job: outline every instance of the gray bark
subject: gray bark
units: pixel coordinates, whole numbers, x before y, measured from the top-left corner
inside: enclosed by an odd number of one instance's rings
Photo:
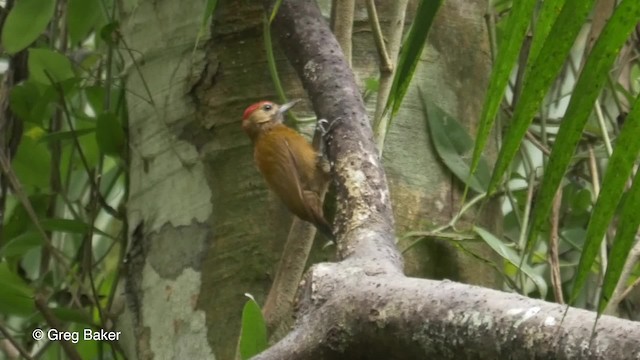
[[[607,316],[600,317],[594,330],[595,313],[480,287],[445,281],[435,281],[382,274],[373,276],[358,268],[342,263],[315,265],[308,277],[301,297],[300,318],[293,331],[280,342],[254,359],[340,359],[345,358],[388,359],[634,359],[640,358],[640,327],[638,323]]]

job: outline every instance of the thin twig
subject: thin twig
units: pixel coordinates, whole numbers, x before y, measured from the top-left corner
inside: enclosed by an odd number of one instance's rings
[[[398,56],[401,46],[408,0],[396,0],[391,11],[387,37],[388,41],[387,54],[392,63],[392,72],[381,72],[375,113],[373,119],[373,128],[375,140],[379,154],[383,154],[384,144],[390,119],[388,116],[384,117],[384,112],[390,93],[395,73],[395,66],[393,63]]]
[[[532,36],[527,35],[524,39],[524,43],[520,54],[519,59],[515,82],[513,91],[513,95],[511,105],[513,109],[515,106],[519,101],[524,81],[524,78],[527,67],[527,60],[528,60],[531,47],[532,40]]]
[[[534,190],[536,185],[535,178],[536,174],[535,170],[529,171],[529,178],[527,184],[527,193],[524,211],[522,218],[523,218],[523,222],[520,233],[518,245],[521,250],[526,251],[527,230],[529,225],[529,219],[532,206],[533,196]]]
[[[489,38],[489,42],[490,46],[492,63],[496,63],[495,62],[497,55],[497,46],[496,25],[495,27],[496,21],[494,5],[487,1],[487,10],[484,16],[485,22],[488,30]]]
[[[0,320],[0,332],[6,340],[8,340],[15,349],[19,352],[22,357],[28,360],[31,360],[32,358],[30,355],[20,344],[12,335],[8,330],[2,320]]]
[[[59,261],[64,270],[72,274],[71,270],[68,265],[64,256],[60,253],[58,249],[54,247],[46,232],[42,226],[34,209],[29,199],[22,188],[21,184],[13,171],[9,160],[4,152],[4,149],[0,149],[0,165],[7,178],[8,179],[14,194],[23,206],[29,217],[44,241],[44,245],[52,251],[52,253]]]
[[[640,286],[640,277],[638,277],[621,295],[621,299],[623,299],[627,297],[630,293],[632,291],[637,287]]]
[[[63,328],[61,323],[49,309],[43,296],[38,293],[35,298],[35,305],[38,310],[42,315],[45,320],[50,327],[59,330]],[[70,341],[60,338],[59,342],[66,355],[73,360],[81,360],[81,356]]]
[[[552,281],[554,295],[557,303],[564,304],[564,301],[562,287],[562,280],[560,272],[560,266],[558,249],[559,245],[559,225],[560,211],[562,200],[562,187],[559,187],[553,201],[551,217],[551,227],[549,237],[549,247],[548,251],[549,257],[548,259],[551,271],[551,283]]]
[[[93,194],[91,198],[89,206],[91,215],[90,228],[84,239],[85,251],[84,258],[88,264],[86,268],[89,280],[91,293],[93,298],[94,306],[96,307],[101,328],[106,328],[106,317],[103,309],[100,304],[100,299],[95,282],[93,271],[93,266],[94,262],[93,255],[93,247],[92,245],[96,219],[100,211],[99,200],[101,196],[100,193],[95,193],[95,191],[99,191],[102,177],[97,177],[96,181],[96,185],[93,189]],[[110,349],[113,358],[116,358],[116,351],[114,343],[110,342]],[[96,171],[98,173],[102,173],[103,169],[103,158],[101,158]]]
[[[591,182],[593,189],[595,199],[599,196],[600,189],[599,170],[598,172],[596,157],[592,145],[588,144],[588,149],[589,159],[588,163],[589,169],[591,176]],[[598,285],[595,290],[594,295],[594,305],[598,301],[602,287],[602,282],[608,265],[607,248],[607,237],[605,233],[604,237],[604,241],[601,242],[600,251],[600,262],[601,270],[599,276]]]
[[[353,25],[355,10],[355,0],[339,0],[335,2],[335,18],[333,24],[334,26],[332,30],[342,49],[345,58],[350,68],[352,65],[352,41]]]
[[[600,100],[596,100],[595,104],[595,108],[599,126],[601,131],[604,143],[609,157],[611,156],[613,151],[611,141],[609,137],[608,131],[599,101]]]
[[[467,211],[471,209],[479,202],[485,199],[487,195],[486,193],[482,193],[473,198],[469,202],[465,203],[458,213],[446,224],[435,229],[428,231],[429,234],[433,234],[433,237],[440,237],[443,231],[450,228],[455,230],[456,224],[460,219]],[[402,252],[402,254],[406,252],[426,238],[424,236],[408,245]],[[502,193],[495,195],[498,196]]]
[[[380,25],[378,16],[374,0],[367,0],[366,3],[369,20],[371,25],[377,50],[379,55],[380,61],[380,70],[381,74],[387,73],[390,74],[392,73],[394,67],[392,62],[387,51],[384,39]]]
[[[74,144],[78,152],[80,158],[89,180],[89,184],[93,192],[96,196],[102,208],[110,215],[117,219],[122,220],[123,215],[121,214],[107,203],[99,190],[87,160],[77,136],[73,136]],[[75,132],[74,126],[71,120],[71,115],[67,107],[63,89],[60,84],[53,79],[48,72],[45,71],[46,76],[48,77],[52,85],[56,90],[60,97],[60,102],[70,131]]]
[[[638,240],[638,236],[636,236],[636,242],[629,254],[626,260],[621,274],[615,289],[604,311],[605,314],[614,314],[616,311],[620,303],[630,292],[633,288],[637,287],[639,278],[631,285],[626,290],[625,287],[636,266],[640,261],[640,240]]]
[[[531,131],[532,130],[528,130],[525,134],[525,137],[544,154],[547,156],[550,156],[551,152],[546,146],[539,141]]]

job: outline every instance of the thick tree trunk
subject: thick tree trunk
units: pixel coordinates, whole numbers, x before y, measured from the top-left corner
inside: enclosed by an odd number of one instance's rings
[[[128,81],[129,131],[131,161],[130,168],[130,196],[127,209],[131,243],[127,254],[126,279],[122,292],[125,308],[118,321],[118,327],[123,333],[122,345],[130,359],[175,358],[212,358],[213,352],[208,340],[206,311],[199,307],[203,283],[202,274],[204,259],[211,246],[212,236],[211,220],[214,194],[207,180],[207,169],[196,146],[185,140],[189,128],[184,125],[194,122],[194,103],[188,94],[201,74],[207,69],[203,51],[192,51],[204,9],[204,2],[194,2],[187,6],[175,1],[140,1],[124,10],[122,33],[137,65],[127,56]],[[210,135],[202,129],[200,135],[208,139]],[[208,39],[204,38],[200,44],[205,44]]]

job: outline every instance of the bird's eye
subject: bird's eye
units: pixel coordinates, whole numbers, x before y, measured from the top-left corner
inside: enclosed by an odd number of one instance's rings
[[[266,111],[270,111],[272,109],[272,105],[270,104],[266,104],[263,106],[263,110]]]

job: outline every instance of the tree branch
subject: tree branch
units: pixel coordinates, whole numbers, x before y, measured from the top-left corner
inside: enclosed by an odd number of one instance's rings
[[[311,250],[316,232],[315,227],[309,223],[294,217],[283,251],[276,273],[274,280],[262,310],[270,339],[280,339],[286,334],[293,321],[292,316],[293,303],[298,286],[304,272],[304,269]]]
[[[632,358],[640,356],[640,324],[607,316],[602,316],[594,330],[595,313],[483,288],[444,281],[434,281],[404,277],[401,272],[402,262],[394,241],[392,212],[386,180],[374,142],[370,124],[354,77],[314,0],[284,0],[273,24],[285,53],[297,72],[309,94],[318,117],[334,122],[332,135],[327,141],[328,156],[332,161],[338,199],[336,230],[340,263],[315,265],[305,276],[297,303],[297,321],[292,331],[280,341],[255,358],[264,359],[384,358],[389,359],[438,358],[590,358],[597,359]],[[276,0],[265,0],[269,7]]]
[[[315,2],[311,0],[295,1],[284,0],[273,23],[275,33],[279,36],[281,46],[301,79],[309,95],[318,118],[324,118],[331,122],[340,121],[334,125],[328,125],[333,129],[331,135],[336,141],[329,140],[327,146],[329,159],[333,162],[334,178],[336,182],[338,206],[336,218],[336,231],[338,239],[338,254],[340,258],[356,258],[373,265],[380,271],[400,272],[402,261],[395,245],[392,214],[387,183],[374,142],[369,120],[353,74],[344,58],[341,48],[326,23]],[[266,1],[269,6],[274,1]]]
[[[601,316],[591,340],[592,325],[596,317],[595,313],[551,303],[489,289],[445,281],[436,281],[394,276],[370,276],[364,273],[346,273],[334,265],[321,264],[313,268],[313,277],[306,286],[307,302],[316,308],[305,313],[291,333],[276,345],[259,355],[254,359],[293,359],[369,358],[384,359],[542,359],[631,359],[640,356],[640,327],[638,323],[608,316]],[[318,297],[318,293],[331,294],[328,298]]]
[[[381,153],[383,148],[390,120],[388,115],[383,119],[383,114],[389,97],[394,76],[399,52],[401,45],[404,28],[406,11],[408,0],[395,0],[387,32],[388,46],[387,51],[388,57],[392,62],[389,71],[384,71],[384,67],[381,66],[380,80],[374,118],[374,130],[376,143]],[[387,62],[381,58],[381,64]]]
[[[333,4],[332,15],[334,16],[333,23],[333,31],[337,40],[341,47],[346,60],[349,66],[351,66],[352,52],[352,42],[353,24],[355,9],[355,0],[336,0]]]

